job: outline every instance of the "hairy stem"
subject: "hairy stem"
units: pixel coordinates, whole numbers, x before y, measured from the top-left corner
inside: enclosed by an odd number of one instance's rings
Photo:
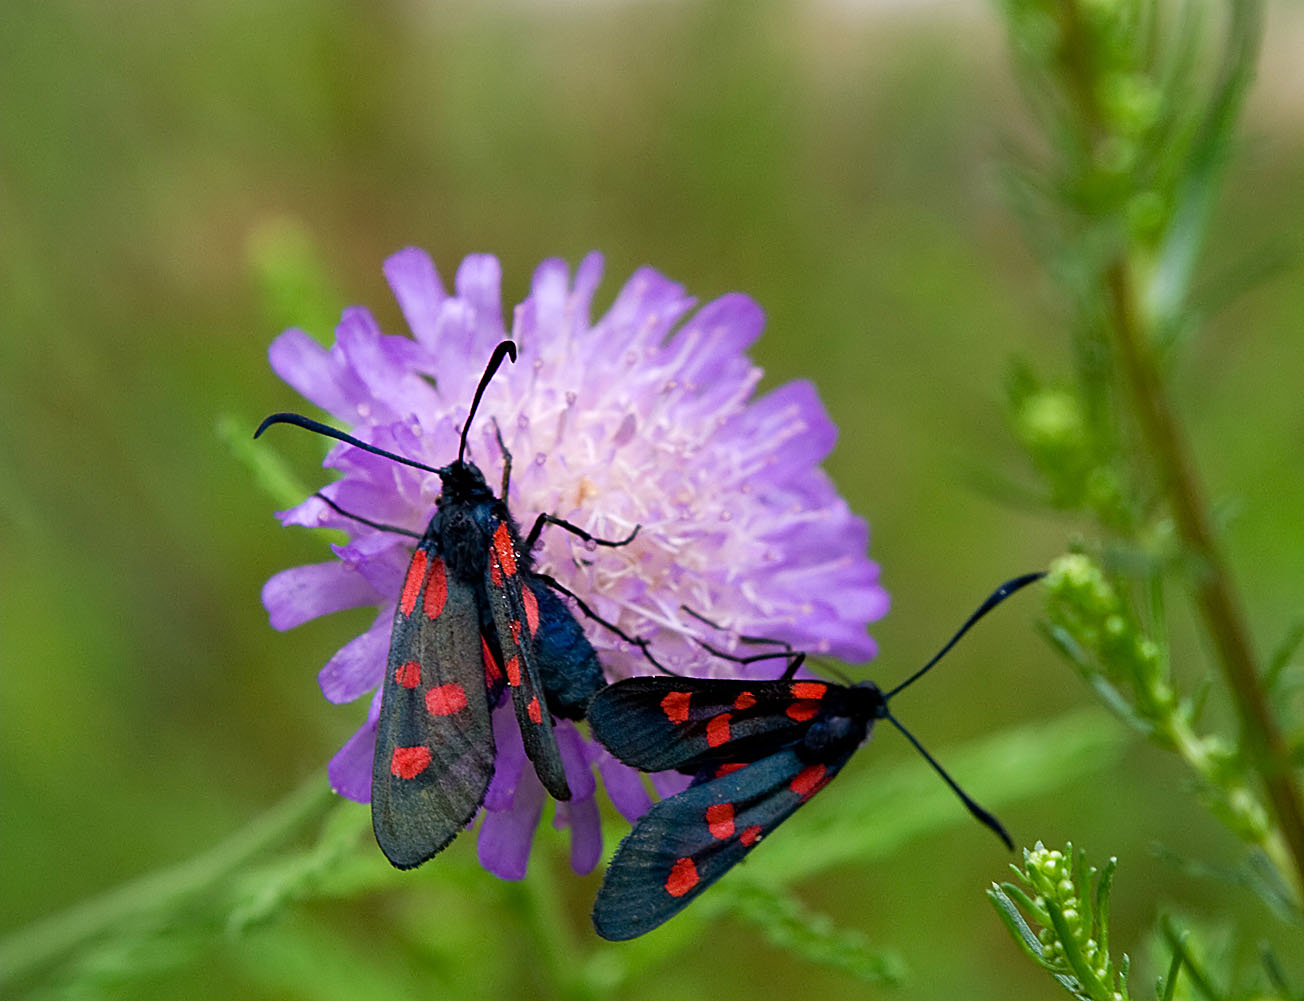
[[[1146,439],[1185,548],[1197,559],[1196,601],[1236,704],[1251,758],[1263,781],[1294,865],[1274,859],[1285,874],[1293,869],[1297,895],[1304,889],[1304,810],[1294,778],[1289,750],[1270,707],[1257,670],[1244,617],[1208,521],[1207,510],[1189,452],[1180,433],[1141,325],[1135,284],[1128,263],[1118,259],[1107,267],[1105,278],[1119,359],[1140,427]]]

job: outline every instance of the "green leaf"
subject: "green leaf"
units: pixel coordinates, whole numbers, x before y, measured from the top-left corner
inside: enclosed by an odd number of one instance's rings
[[[1166,976],[1160,979],[1155,990],[1159,997],[1159,1001],[1172,1001],[1176,989],[1178,977],[1182,964],[1182,955],[1174,950]]]
[[[1282,640],[1274,650],[1264,673],[1264,686],[1271,693],[1277,686],[1281,673],[1286,667],[1304,639],[1304,616],[1300,616],[1293,621]]]
[[[864,935],[857,930],[838,928],[828,916],[811,911],[794,897],[752,884],[732,886],[727,892],[732,909],[758,928],[771,944],[788,950],[811,962],[844,972],[862,981],[873,983],[899,984],[905,977],[904,963],[896,953],[875,950]]]
[[[1189,979],[1197,993],[1207,1001],[1227,1001],[1227,995],[1212,984],[1201,964],[1197,962],[1187,946],[1189,932],[1184,929],[1179,930],[1170,915],[1164,915],[1161,919],[1161,930],[1174,954],[1186,967]]]
[[[1114,876],[1117,868],[1117,861],[1116,857],[1111,857],[1106,863],[1099,876],[1095,894],[1095,911],[1098,916],[1098,939],[1102,954],[1109,957],[1109,905]]]
[[[1028,909],[1029,899],[1016,887],[1008,883],[998,885],[994,883],[987,893],[1000,918],[1010,932],[1016,943],[1024,950],[1026,954],[1040,965],[1050,968],[1046,960],[1041,942],[1023,917],[1021,908]],[[1020,898],[1018,905],[1011,897],[1016,895]]]

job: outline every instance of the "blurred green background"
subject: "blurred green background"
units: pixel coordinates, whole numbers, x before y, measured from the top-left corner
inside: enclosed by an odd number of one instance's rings
[[[217,430],[225,417],[250,431],[265,413],[302,404],[266,367],[267,343],[291,323],[325,335],[344,304],[369,304],[392,331],[400,319],[379,271],[383,257],[410,243],[427,247],[447,277],[465,253],[490,250],[503,260],[506,302],[518,302],[543,257],[606,253],[605,304],[634,267],[651,263],[704,300],[735,289],[758,298],[770,319],[755,352],[770,385],[813,378],[843,432],[827,468],[866,518],[895,607],[875,631],[883,653],[866,674],[889,684],[922,662],[998,580],[1045,565],[1075,532],[1072,522],[1006,503],[981,484],[1027,477],[1002,421],[1002,378],[1016,355],[1052,371],[1067,358],[1058,302],[1002,196],[1001,167],[1026,126],[994,12],[983,4],[623,3],[199,3],[8,3],[0,11],[0,763],[4,930],[12,930],[129,878],[193,856],[257,816],[323,767],[362,711],[325,704],[314,672],[371,614],[340,615],[284,635],[270,630],[257,595],[270,573],[326,557],[320,539],[276,526],[272,502]],[[239,940],[216,933],[179,969],[162,957],[128,997],[423,997],[449,981],[464,995],[518,997],[542,990],[541,959],[512,916],[545,888],[587,956],[621,952],[592,938],[586,917],[599,877],[571,878],[555,838],[536,854],[530,889],[502,885],[475,867],[470,837],[432,864],[357,899],[305,904]],[[681,956],[634,982],[629,998],[748,996],[1053,997],[1058,989],[1018,955],[981,893],[1006,874],[1004,853],[956,807],[954,827],[868,866],[845,865],[799,885],[801,899],[903,956],[913,975],[902,989],[869,987],[767,945],[752,927],[730,919],[701,930]],[[1225,543],[1266,651],[1298,610],[1304,499],[1304,289],[1298,260],[1221,309],[1175,379],[1211,495],[1226,501]],[[1191,879],[1152,856],[1151,843],[1223,865],[1236,861],[1235,841],[1193,804],[1180,766],[1137,742],[1097,780],[998,809],[1019,843],[1077,841],[1099,858],[1120,856],[1113,940],[1135,951],[1159,904],[1257,914],[1244,891]],[[1036,599],[1020,599],[987,622],[928,684],[894,705],[980,800],[983,786],[946,747],[1090,703],[1089,695],[1035,635]],[[1270,6],[1267,52],[1205,263],[1210,283],[1296,242],[1304,207],[1298,5]],[[306,232],[334,289],[307,302],[268,294],[251,262],[285,226]],[[913,752],[889,732],[849,767],[842,783],[863,783]],[[321,481],[313,444],[276,443],[307,484]],[[437,943],[427,953],[409,947],[414,926]],[[1210,672],[1193,645],[1188,680]]]

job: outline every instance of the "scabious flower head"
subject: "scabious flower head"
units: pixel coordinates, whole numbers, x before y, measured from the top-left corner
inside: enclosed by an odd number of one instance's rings
[[[745,295],[727,295],[696,310],[682,288],[651,269],[636,271],[599,321],[589,317],[603,262],[592,253],[571,276],[565,262],[550,259],[537,268],[529,295],[513,312],[510,334],[520,349],[517,363],[504,365],[489,386],[468,437],[468,454],[494,486],[502,476],[498,431],[513,460],[508,505],[523,528],[545,511],[605,539],[622,538],[641,526],[632,544],[598,549],[563,530],[545,530],[534,553],[536,569],[554,576],[609,622],[650,641],[660,663],[682,673],[774,677],[780,662],[765,661],[746,667],[705,654],[698,639],[729,647],[727,635],[749,633],[787,641],[795,648],[858,662],[876,653],[865,627],[888,609],[877,566],[867,558],[868,526],[851,512],[818,465],[832,447],[836,432],[810,383],[794,382],[754,399],[761,373],[744,354],[763,326],[762,310]],[[284,332],[270,347],[271,365],[286,382],[365,441],[435,467],[452,461],[475,388],[494,346],[508,335],[500,303],[500,263],[486,254],[463,260],[450,295],[425,252],[409,248],[388,259],[384,271],[413,336],[387,336],[363,307],[345,310],[329,350],[296,328]],[[413,547],[412,539],[345,518],[314,497],[280,516],[284,524],[340,528],[351,541],[334,547],[337,560],[283,571],[269,580],[262,594],[274,628],[286,629],[331,611],[378,606],[373,626],[343,647],[319,673],[325,697],[340,704],[374,693],[364,725],[331,760],[328,774],[337,793],[368,802],[379,698],[395,604]],[[496,764],[479,833],[479,855],[486,868],[505,878],[523,877],[546,794],[526,759],[509,703],[495,711]],[[571,828],[572,864],[579,873],[591,870],[602,855],[595,772],[618,809],[633,821],[650,802],[638,775],[588,740],[570,721],[557,721],[556,734],[573,799],[557,804],[556,825]],[[441,488],[438,477],[341,444],[325,460],[342,475],[322,491],[343,509],[376,522],[423,532]],[[610,680],[654,670],[640,652],[602,626],[579,616]],[[725,636],[683,611],[684,605],[731,631]]]

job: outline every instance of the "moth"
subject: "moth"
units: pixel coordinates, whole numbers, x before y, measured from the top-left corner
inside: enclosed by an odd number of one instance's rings
[[[795,676],[804,654],[787,655],[790,662],[779,680],[759,681],[653,676],[624,679],[597,692],[587,714],[595,738],[622,762],[649,772],[674,770],[694,777],[688,788],[653,805],[620,844],[606,872],[592,915],[597,934],[614,941],[635,938],[669,920],[746,856],[792,814],[827,785],[868,738],[877,720],[886,720],[904,734],[976,817],[1012,850],[1013,842],[998,820],[969,797],[889,710],[890,699],[924,675],[978,620],[1008,596],[1044,576],[1034,572],[1012,579],[995,590],[935,657],[905,681],[886,692],[870,680],[849,686]]]
[[[299,414],[277,413],[262,421],[255,438],[275,423],[293,424],[440,477],[442,490],[424,534],[374,522],[342,510],[322,494],[316,495],[340,513],[375,528],[410,535],[418,540],[397,600],[378,722],[371,789],[372,824],[378,845],[395,868],[410,869],[432,858],[465,829],[483,802],[494,771],[495,746],[491,710],[509,693],[527,755],[547,793],[561,801],[571,797],[553,731],[552,717],[582,719],[592,696],[605,684],[601,666],[578,621],[556,592],[571,596],[588,615],[593,613],[559,582],[534,570],[530,554],[545,524],[554,524],[596,545],[621,546],[633,540],[605,541],[549,514],[540,514],[524,540],[506,503],[511,461],[505,449],[501,494],[494,494],[480,469],[465,457],[468,431],[485,390],[505,357],[516,358],[516,345],[508,339],[497,345],[477,388],[461,434],[456,460],[436,468],[390,452]]]

